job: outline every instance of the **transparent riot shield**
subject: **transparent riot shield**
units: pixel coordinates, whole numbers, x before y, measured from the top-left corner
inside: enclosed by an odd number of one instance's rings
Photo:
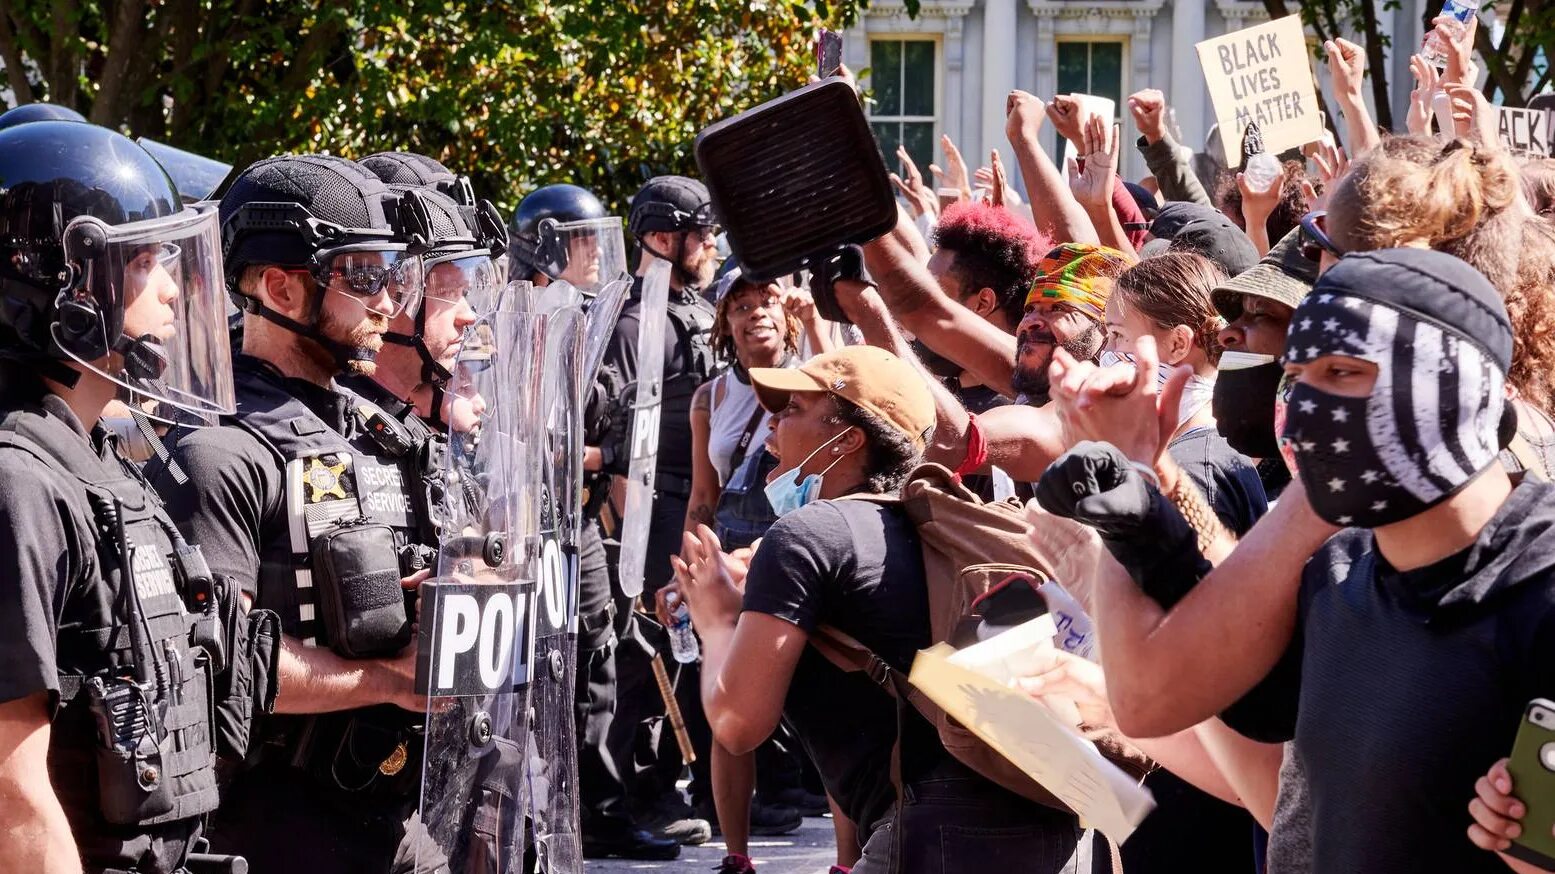
[[[444,509],[445,533],[439,545],[437,576],[421,584],[417,682],[427,693],[426,750],[419,818],[427,836],[417,850],[417,870],[447,870],[454,874],[516,874],[522,870],[525,837],[527,713],[534,668],[534,632],[541,489],[535,473],[548,452],[540,405],[543,390],[545,319],[529,313],[492,313],[467,329],[449,391],[468,413],[450,428]]]
[[[586,387],[595,379],[603,360],[609,342],[614,333],[621,312],[630,293],[631,283],[629,279],[623,278],[601,288],[595,296],[584,303],[586,317],[583,383]]]
[[[638,342],[637,379],[629,446],[630,452],[629,478],[620,539],[619,581],[622,592],[632,598],[639,596],[644,588],[645,563],[655,479],[663,393],[663,353],[671,265],[661,259],[654,259],[644,281]]]
[[[539,592],[536,603],[536,640],[535,673],[531,689],[530,799],[538,870],[550,874],[579,874],[582,862],[579,823],[577,740],[574,715],[578,606],[578,566],[581,520],[583,404],[581,379],[584,331],[582,310],[575,306],[562,306],[547,314],[543,403],[549,449],[538,476],[542,483]]]

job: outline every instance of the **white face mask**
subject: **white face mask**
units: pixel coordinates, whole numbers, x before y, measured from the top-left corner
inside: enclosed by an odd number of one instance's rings
[[[799,472],[811,459],[848,432],[850,428],[844,430],[821,444],[797,465],[780,473],[765,486],[764,492],[775,515],[781,517],[817,499],[821,491],[824,475],[844,457],[839,455],[822,472],[809,474],[800,479]]]

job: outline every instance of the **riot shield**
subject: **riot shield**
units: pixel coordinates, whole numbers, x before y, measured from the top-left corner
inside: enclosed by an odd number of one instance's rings
[[[595,379],[603,360],[604,355],[631,289],[631,281],[624,278],[604,286],[593,298],[585,301],[586,326],[583,368],[583,383],[586,387]]]
[[[233,166],[203,156],[160,143],[141,136],[136,142],[156,159],[172,179],[179,194],[187,203],[208,200],[232,171]]]
[[[546,374],[542,401],[549,449],[538,476],[542,485],[539,592],[536,603],[536,640],[535,673],[531,688],[531,718],[530,799],[538,870],[547,874],[577,874],[581,871],[575,698],[579,539],[581,534],[583,314],[578,306],[568,304],[548,313],[545,346]]]
[[[445,866],[453,874],[518,874],[524,858],[525,775],[529,690],[534,671],[534,605],[539,564],[534,546],[539,540],[540,489],[535,476],[545,452],[544,420],[538,413],[543,390],[545,321],[542,317],[519,313],[490,313],[467,329],[449,390],[470,414],[450,429],[444,508],[445,530],[439,546],[438,575],[421,585],[417,685],[427,691],[426,744],[420,818],[429,840],[417,852],[419,870]]]
[[[671,265],[661,259],[654,259],[644,281],[639,323],[637,377],[629,446],[630,454],[629,478],[620,539],[619,581],[622,592],[633,599],[643,592],[647,545],[655,480],[663,391],[663,353]]]

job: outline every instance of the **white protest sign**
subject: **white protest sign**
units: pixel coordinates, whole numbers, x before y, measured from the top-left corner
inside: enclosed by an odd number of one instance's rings
[[[1267,152],[1276,153],[1320,139],[1322,128],[1303,30],[1299,17],[1292,15],[1196,44],[1216,113],[1220,133],[1229,164],[1240,164],[1243,132],[1250,122],[1258,123]]]
[[[1550,152],[1550,123],[1546,110],[1517,107],[1496,106],[1498,139],[1515,155],[1549,156]]]
[[[1116,118],[1116,102],[1110,98],[1086,94],[1071,94],[1079,103],[1079,113],[1082,131],[1090,116],[1099,116],[1105,121],[1109,139],[1109,146],[1113,122]],[[1068,167],[1068,161],[1073,158],[1077,163],[1080,157],[1076,144],[1066,139],[1064,151],[1064,167]]]

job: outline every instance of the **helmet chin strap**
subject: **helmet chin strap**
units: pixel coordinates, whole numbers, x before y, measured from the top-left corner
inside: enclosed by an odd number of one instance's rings
[[[670,264],[672,274],[683,290],[693,294],[700,292],[699,278],[683,267],[679,257],[671,258],[657,251],[643,239],[640,243],[642,248],[661,260]],[[684,242],[689,231],[676,231],[680,240],[680,249],[684,251]]]
[[[136,338],[121,334],[113,345],[113,350],[123,357],[125,375],[139,382],[159,380],[170,364],[170,357],[159,339],[153,335],[146,334]]]
[[[256,298],[245,295],[233,295],[234,301],[242,312],[254,314],[294,334],[314,341],[324,348],[334,359],[338,370],[344,373],[351,362],[375,362],[377,352],[369,347],[356,346],[331,339],[323,334],[319,327],[324,295],[328,290],[320,287],[312,309],[311,325],[297,321],[267,306]]]

